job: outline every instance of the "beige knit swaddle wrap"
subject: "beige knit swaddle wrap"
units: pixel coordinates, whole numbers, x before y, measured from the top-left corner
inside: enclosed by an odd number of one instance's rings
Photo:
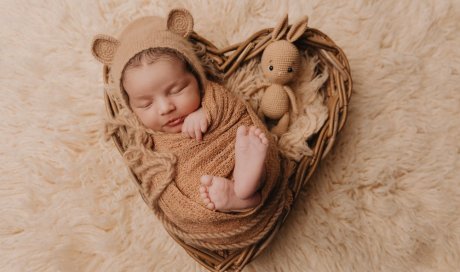
[[[140,125],[134,115],[122,115],[108,126],[108,133],[113,135],[123,127],[131,137],[131,145],[123,155],[128,164],[141,181],[142,194],[145,200],[163,222],[167,230],[177,235],[188,243],[212,249],[227,249],[242,248],[258,241],[272,227],[285,207],[290,204],[291,199],[287,184],[287,177],[281,173],[282,169],[275,141],[269,136],[269,147],[265,164],[265,180],[261,190],[262,200],[259,206],[249,211],[228,213],[212,211],[205,207],[199,194],[200,179],[201,175],[213,175],[231,179],[235,162],[235,140],[237,128],[241,125],[255,125],[268,134],[265,127],[248,105],[218,84],[208,81],[202,102],[202,106],[211,120],[210,125],[201,142],[187,137],[181,134],[172,134],[147,130]]]

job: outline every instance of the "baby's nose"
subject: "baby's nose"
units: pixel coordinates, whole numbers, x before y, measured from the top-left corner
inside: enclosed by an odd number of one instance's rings
[[[175,108],[174,104],[170,101],[168,100],[165,100],[161,101],[159,106],[160,108],[160,114],[163,115],[167,114],[173,111]]]

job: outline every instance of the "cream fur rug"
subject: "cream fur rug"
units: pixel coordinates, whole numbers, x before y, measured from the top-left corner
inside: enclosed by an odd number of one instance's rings
[[[305,14],[310,16],[309,25],[325,32],[341,46],[349,57],[355,84],[348,122],[333,150],[323,162],[296,204],[289,218],[270,248],[247,267],[245,271],[458,271],[460,261],[460,1],[335,1],[331,0],[293,1],[134,1],[21,1],[3,0],[0,11],[0,77],[2,89],[0,96],[0,174],[0,267],[2,271],[204,271],[168,235],[140,198],[114,145],[103,140],[102,130],[105,111],[102,92],[101,65],[91,57],[90,42],[96,33],[116,34],[129,20],[148,14],[165,15],[172,7],[187,7],[195,18],[197,31],[220,46],[241,41],[257,30],[273,26],[287,11],[292,21]]]

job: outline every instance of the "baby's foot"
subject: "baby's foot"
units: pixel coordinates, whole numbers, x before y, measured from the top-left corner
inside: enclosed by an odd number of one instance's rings
[[[207,208],[212,210],[227,211],[232,211],[255,207],[260,203],[260,194],[255,194],[251,197],[246,199],[241,199],[236,196],[234,190],[234,182],[225,178],[221,177],[211,176],[202,176],[201,179],[200,194],[203,201]]]
[[[235,183],[234,187],[236,196],[241,199],[245,199],[252,196],[259,188],[261,182],[261,178],[264,168],[264,164],[269,142],[265,134],[258,128],[252,126],[248,129],[244,126],[240,126],[237,131],[235,147],[235,166],[233,175],[234,177]]]

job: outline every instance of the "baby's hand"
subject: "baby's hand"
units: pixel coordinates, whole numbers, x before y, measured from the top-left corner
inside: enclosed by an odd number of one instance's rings
[[[203,140],[202,139],[202,134],[203,134],[207,131],[208,125],[207,118],[206,120],[206,115],[202,107],[200,107],[200,108],[186,117],[182,126],[182,133],[190,137],[191,138],[195,138],[199,141]]]

